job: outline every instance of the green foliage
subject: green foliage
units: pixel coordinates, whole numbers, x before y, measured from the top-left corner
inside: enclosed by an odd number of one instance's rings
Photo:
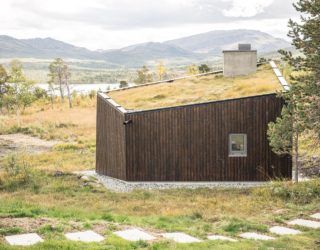
[[[269,129],[269,138],[274,151],[277,152],[279,149],[288,147],[288,138],[292,136],[293,148],[293,153],[295,157],[294,163],[295,167],[295,181],[298,182],[299,162],[299,138],[302,132],[309,130],[316,131],[320,140],[320,67],[320,29],[319,31],[320,21],[319,17],[320,11],[320,2],[316,0],[300,0],[293,5],[297,11],[301,13],[301,22],[295,22],[289,19],[289,26],[290,30],[288,36],[292,39],[294,47],[301,52],[303,56],[294,57],[290,51],[279,50],[279,53],[283,56],[283,60],[291,67],[290,84],[290,90],[281,96],[286,100],[286,105],[282,113],[282,117],[276,121],[276,124],[270,124]],[[289,126],[286,131],[285,126]]]
[[[200,64],[202,65],[198,66],[198,71],[201,73],[206,73],[211,71],[210,67],[206,64]]]
[[[3,166],[2,167],[4,171],[4,173],[2,177],[0,175],[0,190],[14,191],[14,190],[27,184],[31,181],[31,176],[30,167],[28,163],[23,159],[19,161],[16,155],[10,155],[4,162]]]
[[[1,64],[0,66],[0,85],[6,83],[8,79],[8,77],[7,73],[5,69]]]
[[[120,88],[124,88],[129,86],[128,85],[127,81],[123,80],[121,80],[120,83]]]
[[[142,84],[147,83],[152,81],[152,75],[146,65],[145,65],[139,70],[137,70],[137,78],[133,81],[137,84]]]
[[[5,107],[8,112],[15,111],[18,117],[21,111],[24,111],[26,107],[28,107],[36,100],[36,96],[34,92],[34,86],[32,82],[28,81],[24,75],[22,65],[18,60],[13,60],[10,65],[10,75],[7,81],[11,84],[6,86],[6,92],[2,95],[0,103],[0,107]]]
[[[269,123],[268,128],[268,135],[269,143],[275,153],[280,154],[284,154],[288,153],[291,154],[292,150],[292,137],[293,133],[292,128],[293,130],[292,123],[293,125],[292,117],[289,112],[286,106],[282,110],[281,117],[277,117],[276,122],[273,122]]]
[[[48,94],[47,94],[46,90],[43,89],[39,87],[35,87],[33,93],[34,91],[33,95],[34,93],[35,99],[39,100],[37,99],[44,99],[48,98]]]
[[[266,58],[262,57],[261,56],[258,60],[258,64],[259,63],[263,64],[268,62],[268,60]]]
[[[96,97],[97,93],[95,90],[91,90],[88,95],[90,99],[94,99]],[[121,82],[120,83],[121,85]]]
[[[320,182],[319,178],[314,180],[303,182],[301,182],[295,185],[293,183],[289,182],[275,182],[270,186],[265,188],[265,189],[268,193],[270,197],[277,197],[287,202],[292,202],[300,204],[306,204],[320,198]],[[262,191],[263,189],[259,190]],[[260,192],[259,195],[261,194]]]

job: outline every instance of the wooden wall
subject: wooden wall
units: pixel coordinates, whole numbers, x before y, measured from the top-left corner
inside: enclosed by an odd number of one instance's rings
[[[291,178],[292,157],[286,156],[280,157],[274,154],[268,144],[267,135],[267,125],[270,121],[274,121],[280,114],[283,103],[284,102],[274,94],[200,104],[129,113],[125,114],[125,119],[131,119],[133,123],[123,126],[119,120],[119,115],[115,112],[108,111],[101,106],[101,100],[98,109],[98,121],[97,128],[103,130],[103,134],[98,131],[96,135],[103,136],[97,140],[97,153],[106,163],[97,163],[100,172],[110,176],[131,181],[263,181],[278,177],[284,177]],[[247,157],[228,157],[228,143],[229,133],[247,133]],[[121,139],[124,133],[123,128],[125,126],[125,140],[126,160],[120,159],[124,156],[123,151],[124,145]],[[126,173],[120,173],[123,169],[126,162]],[[103,150],[98,148],[104,144]],[[111,123],[109,119],[116,119]],[[107,155],[113,158],[108,160]],[[105,166],[107,171],[102,170]]]
[[[105,98],[98,94],[97,99],[97,113],[96,136],[96,171],[101,174],[121,179],[126,179],[125,162],[125,128],[123,124],[124,119],[124,115],[105,99]]]

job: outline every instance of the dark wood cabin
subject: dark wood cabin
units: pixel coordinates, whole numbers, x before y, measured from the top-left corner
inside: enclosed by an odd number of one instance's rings
[[[290,155],[279,156],[272,152],[267,137],[268,123],[277,119],[285,102],[274,93],[270,93],[181,105],[140,110],[120,106],[117,99],[111,99],[112,92],[106,94],[98,92],[97,103],[97,135],[96,168],[97,173],[126,181],[158,181],[163,182],[170,181],[266,181],[277,178],[291,178],[292,162]],[[135,87],[135,92],[148,86]],[[119,90],[117,94],[124,93],[129,90]],[[173,84],[168,82],[163,84]]]

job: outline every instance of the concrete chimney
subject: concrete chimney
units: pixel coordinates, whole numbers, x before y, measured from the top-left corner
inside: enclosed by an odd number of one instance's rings
[[[245,75],[256,72],[257,66],[257,51],[255,50],[251,50],[251,45],[249,44],[238,44],[238,50],[225,50],[223,51],[224,61],[224,67],[223,72],[224,76],[229,77],[233,77],[243,75]]]

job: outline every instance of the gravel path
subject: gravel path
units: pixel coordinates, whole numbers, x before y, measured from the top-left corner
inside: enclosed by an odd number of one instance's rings
[[[114,191],[119,192],[129,192],[136,189],[152,190],[153,189],[165,189],[186,188],[190,189],[205,188],[246,188],[265,185],[269,182],[129,182],[102,175],[97,174],[94,170],[90,171],[86,171],[74,172],[81,176],[90,176],[94,177],[102,184],[107,188]]]

